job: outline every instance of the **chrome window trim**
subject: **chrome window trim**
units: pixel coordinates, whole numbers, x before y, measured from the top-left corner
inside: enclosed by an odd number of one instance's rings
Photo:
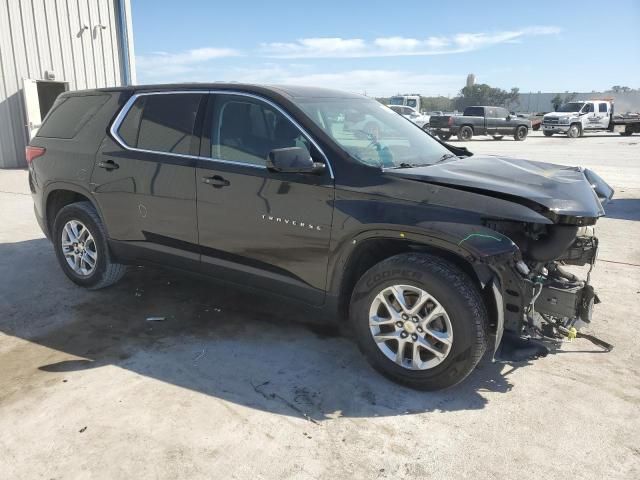
[[[203,160],[239,166],[244,166],[252,168],[266,169],[266,166],[248,163],[208,157],[143,149],[127,145],[119,135],[118,130],[130,109],[137,99],[143,96],[174,94],[199,94],[203,95],[216,94],[238,95],[255,99],[264,102],[277,110],[286,118],[301,132],[303,136],[309,140],[320,153],[325,161],[329,171],[331,179],[335,180],[333,169],[325,153],[317,143],[305,129],[282,108],[270,100],[261,96],[251,93],[232,90],[168,90],[166,91],[146,92],[134,93],[126,102],[118,114],[110,127],[109,132],[113,139],[123,148],[130,151],[180,157],[197,160]]]

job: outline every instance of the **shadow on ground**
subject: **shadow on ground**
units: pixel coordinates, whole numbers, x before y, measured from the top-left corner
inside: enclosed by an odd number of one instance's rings
[[[113,365],[158,380],[242,405],[283,415],[301,416],[317,422],[335,416],[361,417],[398,415],[417,412],[480,409],[487,404],[482,392],[508,392],[512,387],[505,372],[514,369],[485,359],[464,383],[445,392],[423,393],[401,387],[381,377],[368,366],[352,342],[336,333],[337,329],[306,326],[300,321],[310,314],[303,308],[178,273],[145,267],[133,268],[118,285],[101,291],[87,291],[72,284],[59,269],[48,241],[42,239],[0,245],[0,270],[7,272],[0,280],[0,307],[5,313],[0,320],[0,331],[58,351],[55,362],[38,362],[37,357],[11,358],[12,351],[3,354],[1,361],[18,365],[24,375],[39,373],[64,378],[78,371]],[[164,321],[147,321],[150,316],[164,317]]]
[[[640,199],[632,198],[624,198],[616,199],[614,194],[614,199],[605,206],[606,217],[619,219],[636,221],[640,220]]]

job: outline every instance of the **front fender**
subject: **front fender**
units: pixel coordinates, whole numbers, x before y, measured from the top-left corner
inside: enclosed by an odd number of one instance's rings
[[[508,237],[488,228],[477,225],[460,224],[441,222],[429,222],[415,227],[401,229],[397,226],[381,225],[361,231],[343,238],[334,249],[330,262],[330,277],[329,291],[337,292],[348,269],[350,261],[357,249],[361,248],[367,240],[393,240],[407,242],[407,244],[429,247],[447,252],[461,258],[475,268],[480,265],[493,266],[515,261],[520,257],[519,249]]]

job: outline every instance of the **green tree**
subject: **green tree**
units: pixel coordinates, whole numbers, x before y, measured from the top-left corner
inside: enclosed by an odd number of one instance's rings
[[[554,111],[557,111],[560,106],[564,103],[563,98],[559,93],[552,98],[551,103],[553,105]]]
[[[519,93],[519,89],[515,87],[508,91],[492,87],[486,84],[475,84],[470,86],[466,86],[460,90],[459,95],[454,98],[453,102],[456,109],[461,110],[469,106],[476,105],[499,106],[509,107],[518,104]]]

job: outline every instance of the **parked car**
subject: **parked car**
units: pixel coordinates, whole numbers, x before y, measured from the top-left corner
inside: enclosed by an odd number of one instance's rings
[[[487,349],[494,352],[506,332],[516,336],[553,330],[561,333],[590,321],[596,296],[590,283],[564,271],[562,264],[594,265],[598,243],[591,227],[604,213],[603,205],[614,192],[591,170],[498,157],[474,156],[467,150],[442,143],[371,98],[326,89],[214,83],[198,85],[136,86],[64,93],[58,99],[26,151],[36,219],[51,242],[61,269],[73,283],[91,289],[107,288],[122,278],[128,266],[147,262],[208,275],[242,288],[248,287],[309,305],[310,317],[349,325],[362,352],[377,370],[396,381],[420,389],[440,389],[458,383],[472,371]],[[364,119],[375,119],[383,128],[372,134],[354,126]]]
[[[580,101],[567,103],[559,107],[557,111],[546,114],[543,118],[543,132],[545,136],[551,136],[556,133],[566,134],[569,138],[576,138],[581,136],[586,132],[593,132],[606,131],[617,132],[624,136],[629,136],[635,133],[640,133],[640,116],[631,114],[619,115],[614,114],[614,104],[607,100],[597,101]]]
[[[496,140],[500,140],[506,135],[510,135],[517,141],[525,141],[532,123],[527,119],[512,115],[505,109],[501,107],[471,106],[464,109],[463,115],[453,116],[446,115],[440,116],[432,116],[430,120],[430,132],[445,141],[453,135],[457,135],[458,139],[462,141],[468,141],[475,135],[490,135]]]
[[[393,105],[389,105],[389,108],[411,121],[423,129],[429,126],[429,122],[430,118],[429,115],[419,114],[414,108],[406,106]]]

